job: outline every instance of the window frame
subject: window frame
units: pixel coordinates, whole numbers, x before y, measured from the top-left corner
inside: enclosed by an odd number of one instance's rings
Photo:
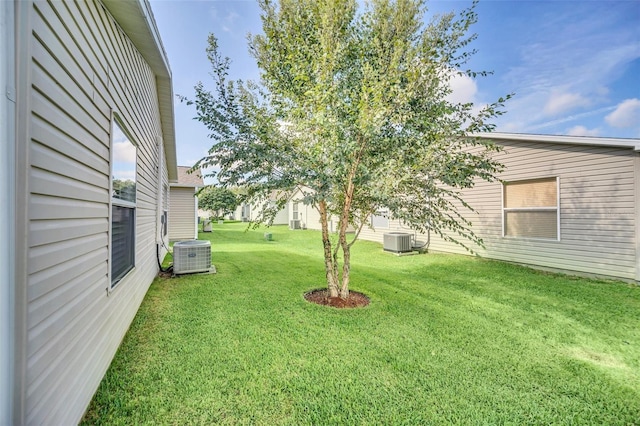
[[[390,224],[389,209],[385,208],[382,208],[377,210],[371,215],[370,220],[370,225],[374,230],[379,229],[390,229]],[[384,220],[386,224],[385,226],[378,224],[373,223],[375,220]]]
[[[507,181],[502,181],[501,196],[501,236],[504,238],[526,240],[553,241],[561,241],[560,214],[560,176],[547,176],[545,177],[540,177]],[[555,178],[556,184],[556,203],[555,207],[515,207],[509,208],[505,207],[505,196],[507,185],[515,183],[523,183],[544,180],[550,180]],[[510,235],[506,235],[506,213],[511,212],[539,212],[542,211],[556,211],[556,238],[534,237]]]
[[[119,287],[119,284],[136,268],[136,240],[137,218],[138,160],[138,152],[139,146],[135,142],[123,121],[118,112],[113,110],[110,124],[109,145],[110,154],[109,161],[109,247],[108,269],[109,285],[107,289],[109,294]],[[115,125],[126,136],[128,141],[135,149],[135,201],[126,200],[114,197],[114,147]],[[113,235],[114,207],[119,207],[132,210],[132,230],[133,234],[131,239],[132,261],[130,267],[114,281],[113,268],[114,263],[113,258]]]
[[[300,220],[299,203],[298,201],[292,203],[292,220]]]
[[[168,185],[165,183],[163,183],[162,208],[163,209],[161,221],[162,223],[162,238],[168,237],[168,205],[169,195]]]

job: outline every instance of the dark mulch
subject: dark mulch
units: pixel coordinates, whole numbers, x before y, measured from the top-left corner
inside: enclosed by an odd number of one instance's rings
[[[343,299],[339,297],[329,297],[328,290],[326,289],[315,289],[304,294],[304,297],[307,301],[321,305],[329,306],[337,308],[355,308],[367,306],[370,302],[369,298],[364,294],[354,291],[350,291],[348,299]]]

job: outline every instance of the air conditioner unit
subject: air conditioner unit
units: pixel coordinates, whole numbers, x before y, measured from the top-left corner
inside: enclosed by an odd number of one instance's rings
[[[211,269],[211,245],[210,241],[202,240],[191,240],[187,241],[176,242],[173,246],[173,260],[174,258],[173,269],[175,275],[180,274],[202,272],[209,272]]]
[[[383,250],[396,253],[411,252],[412,250],[412,238],[411,234],[398,232],[392,232],[383,234]]]
[[[242,218],[241,216],[241,221],[244,222],[249,222],[249,218],[245,216],[243,216]]]
[[[300,220],[290,220],[290,224],[289,228],[292,229],[301,229],[301,224]]]

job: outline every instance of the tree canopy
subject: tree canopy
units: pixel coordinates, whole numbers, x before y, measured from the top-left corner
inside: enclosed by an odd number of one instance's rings
[[[198,192],[198,204],[199,208],[213,212],[218,216],[222,216],[235,210],[238,205],[238,201],[235,193],[229,189],[211,185],[205,187]]]
[[[200,82],[195,88],[196,118],[208,127],[214,146],[196,166],[215,166],[219,171],[214,173],[222,187],[245,186],[247,199],[265,203],[273,190],[288,192],[303,187],[306,201],[320,212],[327,284],[332,296],[348,297],[351,246],[358,237],[346,235],[350,225],[360,231],[375,211],[386,207],[391,217],[420,232],[433,232],[470,249],[481,242],[458,208],[474,209],[462,200],[462,190],[472,187],[477,179],[494,180],[502,166],[491,158],[497,148],[489,141],[472,136],[495,129],[490,120],[500,114],[509,95],[483,107],[453,101],[450,82],[455,76],[481,77],[488,73],[464,69],[474,52],[469,45],[477,36],[468,32],[477,19],[475,5],[458,15],[450,14],[435,17],[426,23],[426,3],[418,0],[372,0],[360,11],[356,0],[261,0],[263,33],[249,37],[249,47],[261,71],[260,83],[229,79],[230,59],[221,55],[216,37],[210,33],[207,51],[215,87],[211,92]],[[338,231],[332,236],[327,225],[330,217],[338,219]],[[276,208],[260,219],[266,221]]]

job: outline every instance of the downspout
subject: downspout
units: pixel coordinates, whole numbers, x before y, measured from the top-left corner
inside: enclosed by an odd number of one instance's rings
[[[6,142],[0,143],[0,207],[0,258],[0,424],[14,424],[13,408],[14,404],[14,371],[16,371],[14,362],[15,340],[15,287],[16,283],[15,262],[15,193],[16,180],[15,175],[16,118],[15,43],[15,8],[14,1],[2,1],[0,5],[0,87],[3,91],[0,101],[0,138]]]
[[[163,216],[162,213],[162,163],[163,158],[162,151],[163,148],[162,143],[162,139],[160,136],[156,136],[157,160],[157,183],[156,216],[156,244],[160,245],[163,243],[162,238],[162,225],[161,221]]]
[[[163,141],[161,136],[156,136],[157,158],[157,181],[156,214],[156,219],[155,223],[156,227],[156,253],[158,268],[158,272],[164,272],[162,265],[162,261],[164,257],[164,253],[163,248],[165,245],[163,238],[163,222],[167,220],[164,216],[162,207],[163,199],[163,183],[162,179],[163,175]]]
[[[163,229],[163,223],[169,219],[164,214],[163,205],[164,189],[163,180],[163,172],[164,158],[163,154],[164,146],[162,137],[158,136],[156,139],[157,155],[157,186],[156,209],[156,257],[158,269],[158,273],[170,271],[172,269],[172,265],[168,266],[166,269],[162,267],[162,262],[167,252],[169,251],[164,240]]]
[[[198,240],[198,216],[199,202],[197,194],[198,192],[198,187],[194,187],[194,193],[195,215],[194,219],[195,227],[194,233],[195,233],[194,239]]]

